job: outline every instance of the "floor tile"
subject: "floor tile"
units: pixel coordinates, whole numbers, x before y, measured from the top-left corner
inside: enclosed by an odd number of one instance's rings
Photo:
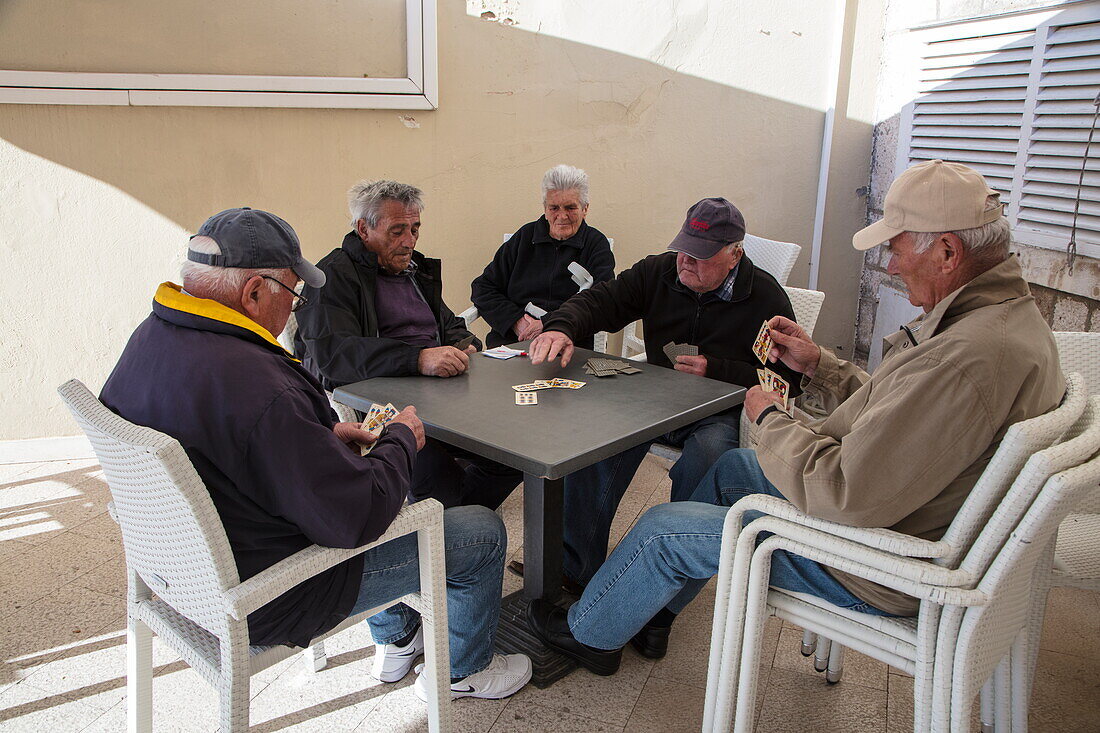
[[[45,698],[21,704],[7,705],[0,697],[0,729],[15,731],[77,731],[91,724],[104,713],[104,709],[83,701],[71,700],[66,701]]]
[[[63,532],[35,546],[32,551],[17,556],[7,567],[12,573],[10,582],[5,583],[4,593],[0,595],[0,619],[5,618],[63,587],[108,561],[119,556],[122,551],[120,543],[86,537],[68,537],[68,532]]]
[[[386,686],[389,690],[377,705],[355,729],[356,733],[410,733],[414,731],[427,731],[427,706],[415,695],[412,685],[415,677],[411,675],[402,682]],[[510,702],[509,700],[489,700],[464,698],[452,702],[454,730],[472,733],[490,730]]]
[[[1084,658],[1041,650],[1038,660],[1030,709],[1029,729],[1036,731],[1057,731],[1061,733],[1095,733],[1100,725],[1100,663],[1096,658]]]
[[[756,729],[757,733],[802,733],[808,730],[820,730],[832,733],[864,733],[884,730],[887,711],[887,692],[850,683],[828,685],[820,675],[794,672],[779,667],[771,671],[763,706],[760,712]]]
[[[655,677],[651,677],[646,683],[626,725],[625,730],[631,733],[694,733],[701,729],[705,698],[705,690],[697,687]]]
[[[621,726],[613,725],[590,718],[586,718],[539,705],[529,703],[521,705],[510,704],[506,707],[490,730],[490,733],[527,733],[537,731],[544,733],[619,733],[625,729]],[[628,726],[625,730],[630,731],[636,730]]]
[[[1052,588],[1049,594],[1040,649],[1071,655],[1096,659],[1100,657],[1100,593],[1074,588]]]

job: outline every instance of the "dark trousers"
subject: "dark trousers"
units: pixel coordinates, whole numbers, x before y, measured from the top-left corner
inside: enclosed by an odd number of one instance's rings
[[[418,452],[413,471],[411,488],[409,494],[411,502],[430,497],[437,499],[446,508],[461,506],[481,505],[495,510],[522,480],[522,472],[458,448],[428,437],[425,448]]]

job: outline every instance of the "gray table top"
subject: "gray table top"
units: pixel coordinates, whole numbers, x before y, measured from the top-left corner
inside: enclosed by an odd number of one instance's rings
[[[743,403],[745,388],[644,363],[636,364],[642,373],[599,378],[585,374],[582,368],[588,358],[607,355],[577,348],[568,367],[562,368],[559,362],[531,365],[527,357],[498,360],[474,353],[467,374],[445,379],[420,376],[374,378],[336,389],[336,400],[365,412],[373,402],[415,406],[429,436],[531,474],[553,479],[560,477],[670,431]],[[540,389],[537,406],[516,406],[512,385],[557,377],[587,382],[582,389]]]

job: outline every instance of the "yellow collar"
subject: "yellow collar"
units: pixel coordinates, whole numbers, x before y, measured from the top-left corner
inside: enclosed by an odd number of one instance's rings
[[[283,350],[288,356],[293,357],[268,330],[243,314],[211,299],[199,298],[183,292],[181,286],[165,281],[157,289],[154,300],[166,308],[232,325],[252,332],[271,344]]]

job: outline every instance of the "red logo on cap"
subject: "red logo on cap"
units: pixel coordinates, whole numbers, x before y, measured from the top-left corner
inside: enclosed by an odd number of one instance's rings
[[[689,223],[689,225],[692,229],[700,231],[707,231],[711,227],[711,223],[698,219],[692,219]]]

